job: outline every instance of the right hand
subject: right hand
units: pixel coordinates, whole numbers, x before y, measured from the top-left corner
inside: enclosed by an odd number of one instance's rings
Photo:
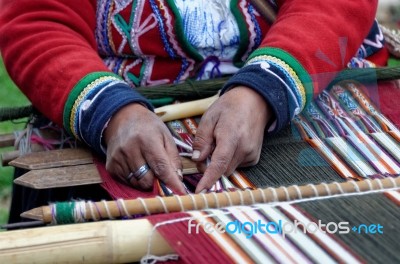
[[[149,190],[153,187],[154,177],[156,177],[166,184],[174,192],[180,194],[184,194],[185,190],[180,178],[182,175],[182,167],[177,148],[174,142],[171,134],[166,126],[155,114],[139,103],[132,103],[121,108],[111,119],[104,133],[105,141],[107,148],[106,169],[113,175],[125,180],[130,173],[136,171],[143,165],[147,163],[151,169],[142,179],[138,180],[132,177],[130,184],[135,187],[145,190]]]

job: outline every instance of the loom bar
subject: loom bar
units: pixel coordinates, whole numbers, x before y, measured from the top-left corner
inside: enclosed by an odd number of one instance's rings
[[[323,183],[316,185],[311,184],[300,186],[295,186],[261,189],[230,192],[201,194],[165,197],[160,197],[144,199],[122,200],[102,202],[86,202],[85,209],[84,219],[104,219],[110,216],[116,218],[128,215],[120,210],[121,204],[117,204],[122,202],[128,214],[133,215],[137,215],[149,213],[153,214],[194,210],[200,210],[212,208],[221,208],[230,206],[249,205],[260,203],[268,203],[282,201],[290,201],[307,198],[320,197],[362,192],[400,187],[400,177],[393,178],[389,177],[383,179],[352,181],[341,183],[334,182],[329,184]],[[31,214],[36,213],[41,215],[35,215],[34,219],[50,223],[54,221],[52,212],[54,211],[51,206],[55,206],[58,204],[54,204],[50,206],[44,206],[25,212],[20,216],[33,218]]]
[[[0,258],[2,263],[30,263],[33,261],[36,263],[129,263],[138,261],[147,254],[147,248],[153,227],[149,221],[142,219],[141,220],[107,221],[89,223],[72,225],[43,227],[13,231],[0,233]],[[173,253],[172,249],[164,239],[155,231],[152,237],[152,250],[151,254],[158,255],[164,255]]]

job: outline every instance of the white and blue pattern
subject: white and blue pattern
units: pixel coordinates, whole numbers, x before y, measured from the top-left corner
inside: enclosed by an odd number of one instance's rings
[[[236,20],[230,9],[231,0],[175,0],[175,4],[179,11],[183,21],[184,33],[190,44],[205,58],[212,56],[216,56],[221,60],[232,60],[239,46],[240,34]]]

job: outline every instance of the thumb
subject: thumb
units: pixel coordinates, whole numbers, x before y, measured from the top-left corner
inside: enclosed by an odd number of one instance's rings
[[[200,122],[199,126],[197,129],[196,133],[192,147],[193,147],[193,151],[192,160],[197,161],[202,161],[206,159],[211,153],[213,149],[214,145],[214,140],[213,133],[215,124],[212,124],[211,122],[203,121],[205,122]]]

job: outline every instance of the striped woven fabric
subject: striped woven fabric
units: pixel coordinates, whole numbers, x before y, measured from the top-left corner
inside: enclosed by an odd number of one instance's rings
[[[274,204],[260,204],[249,207],[231,207],[219,210],[195,211],[186,213],[159,215],[148,218],[178,254],[182,263],[206,263],[211,260],[216,260],[239,263],[389,263],[396,263],[400,261],[398,240],[400,224],[398,220],[400,216],[400,190],[388,190],[388,191],[345,196],[331,197],[324,199],[312,199]],[[151,260],[151,247],[146,258]]]
[[[313,184],[324,182],[370,179],[378,178],[393,177],[400,174],[400,131],[393,123],[380,112],[378,107],[369,99],[374,92],[372,88],[368,88],[360,84],[350,82],[334,86],[329,90],[325,91],[309,105],[303,113],[295,118],[291,125],[276,135],[265,138],[259,164],[253,167],[237,170],[230,176],[221,178],[210,191],[228,191],[236,189],[248,189],[296,185]],[[173,136],[188,145],[192,144],[199,118],[195,117],[166,123]],[[103,187],[115,198],[136,198],[139,193],[116,182],[112,178],[105,170],[100,169],[104,182]],[[189,191],[194,191],[196,185],[201,178],[201,174],[184,176],[184,182]],[[167,187],[160,183],[153,194],[167,195],[171,194]],[[180,148],[181,153],[188,152],[184,148]]]

